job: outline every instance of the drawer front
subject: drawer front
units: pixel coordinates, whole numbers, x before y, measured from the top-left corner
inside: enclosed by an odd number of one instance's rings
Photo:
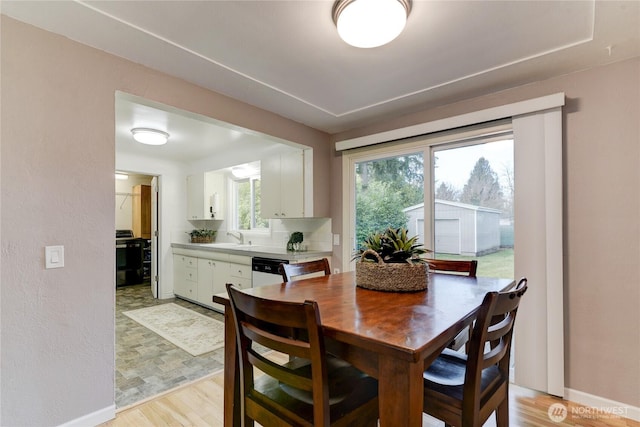
[[[237,264],[231,263],[229,269],[229,273],[231,277],[239,278],[244,279],[251,279],[252,269],[250,265]]]
[[[191,282],[197,282],[198,278],[198,270],[189,268],[184,270],[184,279]]]
[[[176,258],[183,268],[190,268],[197,269],[198,260],[196,257],[192,257],[183,255],[178,255],[173,258]]]

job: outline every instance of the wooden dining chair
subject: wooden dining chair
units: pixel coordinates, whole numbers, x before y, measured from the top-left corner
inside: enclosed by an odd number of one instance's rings
[[[280,264],[279,270],[282,275],[284,282],[289,282],[295,277],[304,276],[315,273],[324,273],[324,275],[330,275],[331,273],[330,267],[327,257],[319,260],[304,262],[293,264]]]
[[[226,284],[236,329],[240,364],[240,392],[245,426],[253,425],[253,420],[264,426],[376,426],[378,417],[377,381],[344,361],[326,353],[321,321],[317,303],[313,301],[289,302],[264,299],[244,293],[231,284]],[[264,347],[295,357],[281,364],[264,356]],[[290,333],[300,329],[305,333]]]
[[[527,278],[522,278],[514,290],[500,293],[496,292],[488,292],[484,299],[474,326],[467,355],[446,348],[424,373],[424,397],[423,412],[445,422],[445,426],[471,427],[481,426],[495,410],[497,427],[509,427],[509,399],[508,395],[510,354],[513,328],[517,310],[523,295],[527,290]]]
[[[427,262],[430,270],[439,272],[456,273],[463,273],[471,277],[476,277],[477,267],[478,263],[477,260],[455,260],[433,259],[428,259]]]
[[[471,277],[476,277],[477,267],[478,263],[477,260],[459,260],[427,259],[428,266],[431,271],[452,274],[462,274]],[[464,346],[468,346],[468,342],[471,332],[472,326],[460,332],[450,344],[448,348],[458,350]]]

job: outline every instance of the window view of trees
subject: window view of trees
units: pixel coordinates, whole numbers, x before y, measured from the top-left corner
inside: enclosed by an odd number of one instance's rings
[[[391,227],[406,227],[408,217],[403,209],[424,202],[424,164],[422,152],[408,155],[358,163],[356,169],[356,244],[358,248],[368,234]]]
[[[435,151],[433,170],[434,182],[433,193],[435,210],[433,214],[434,243],[425,242],[428,247],[434,250],[436,258],[463,259],[481,259],[479,274],[501,277],[513,276],[513,140],[504,140],[459,147],[443,147]],[[355,165],[355,220],[355,249],[359,248],[368,234],[390,228],[406,227],[411,235],[418,235],[420,241],[424,242],[425,227],[424,220],[424,155],[420,152],[411,154],[360,162]]]
[[[437,152],[435,158],[435,198],[441,200],[465,203],[471,205],[478,206],[500,210],[503,222],[512,221],[513,217],[513,197],[514,191],[512,141],[508,140],[468,147],[456,148]],[[458,165],[458,171],[441,173],[443,168],[451,169],[451,160],[447,166],[439,166],[438,161],[445,156],[452,157],[458,156],[468,158],[464,151],[473,150],[480,153],[483,145],[489,146],[492,144],[501,144],[500,156],[494,156],[492,161],[483,155],[479,155],[471,171],[464,175],[460,173],[463,168]],[[456,184],[449,181],[454,173],[457,179],[462,175],[467,177],[464,185],[460,185],[460,179]],[[488,155],[497,150],[488,150]]]
[[[250,179],[238,180],[234,183],[236,191],[237,203],[237,210],[236,214],[237,228],[240,230],[247,230],[255,228],[268,228],[268,219],[263,219],[260,215],[260,180],[255,178],[248,178]]]

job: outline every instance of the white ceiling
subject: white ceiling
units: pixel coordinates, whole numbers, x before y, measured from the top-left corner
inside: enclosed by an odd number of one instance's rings
[[[414,1],[405,31],[388,45],[372,49],[358,49],[347,45],[339,39],[331,17],[332,1],[297,0],[293,1],[3,1],[1,13],[175,76],[329,133],[334,133],[372,123],[383,118],[393,117],[575,71],[640,55],[640,1]]]

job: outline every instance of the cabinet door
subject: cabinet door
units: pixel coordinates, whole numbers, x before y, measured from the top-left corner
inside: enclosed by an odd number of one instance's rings
[[[205,204],[209,210],[207,213],[210,219],[222,220],[225,218],[226,202],[226,194],[225,175],[220,172],[209,172],[206,174],[205,195]]]
[[[281,157],[280,173],[281,191],[280,190],[281,200],[281,218],[299,218],[304,217],[304,165],[302,152],[292,152],[294,153],[283,154]]]
[[[214,307],[212,300],[213,295],[225,291],[225,285],[228,281],[229,263],[222,261],[206,259],[198,259],[198,276],[197,299],[198,302],[209,307]]]
[[[205,219],[205,208],[204,199],[205,187],[204,174],[193,175],[187,176],[187,220],[200,219]]]
[[[266,218],[299,218],[304,217],[304,167],[303,154],[301,151],[288,153],[277,156],[272,156],[261,161],[261,215]]]
[[[281,184],[280,161],[280,156],[275,155],[261,160],[261,215],[265,218],[280,218],[281,214]]]
[[[213,293],[212,291],[216,265],[215,266],[216,261],[205,259],[198,259],[198,271],[197,294],[196,300],[203,305],[211,306]]]

